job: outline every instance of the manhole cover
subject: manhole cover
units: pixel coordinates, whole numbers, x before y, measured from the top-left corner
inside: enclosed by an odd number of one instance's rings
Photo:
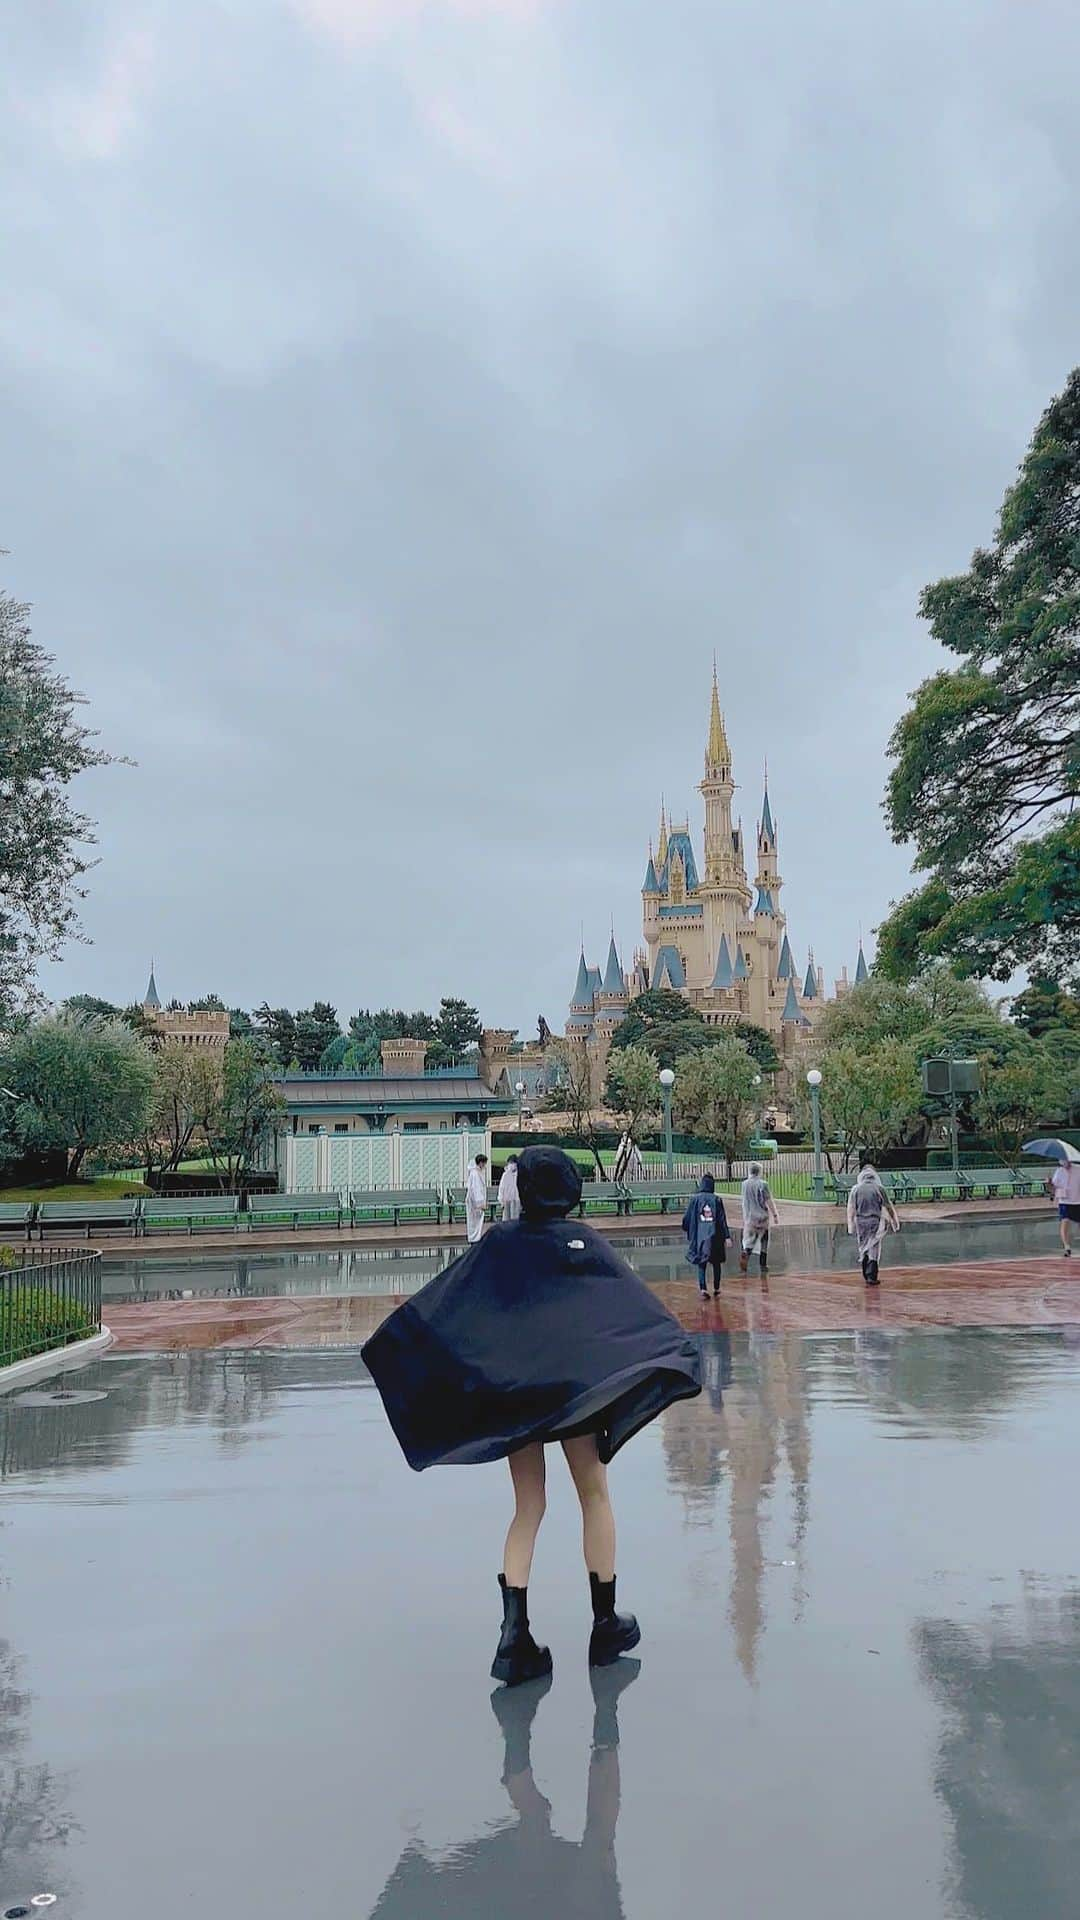
[[[107,1395],[107,1390],[78,1390],[58,1388],[51,1389],[43,1388],[29,1390],[13,1396],[15,1404],[29,1406],[61,1406],[88,1403],[103,1400]],[[40,1898],[47,1899],[46,1895]]]

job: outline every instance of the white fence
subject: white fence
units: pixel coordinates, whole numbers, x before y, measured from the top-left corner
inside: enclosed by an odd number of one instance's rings
[[[341,1135],[284,1135],[279,1176],[284,1191],[336,1192],[449,1187],[464,1185],[469,1163],[481,1151],[491,1156],[490,1136],[481,1127],[434,1133],[395,1132]]]

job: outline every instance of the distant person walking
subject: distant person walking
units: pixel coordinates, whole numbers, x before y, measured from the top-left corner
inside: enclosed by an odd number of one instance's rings
[[[476,1157],[468,1173],[465,1199],[467,1239],[470,1243],[478,1242],[482,1236],[485,1224],[487,1205],[487,1156],[481,1152]]]
[[[1071,1257],[1071,1230],[1073,1224],[1080,1224],[1080,1163],[1063,1161],[1055,1170],[1049,1182],[1051,1192],[1057,1204],[1060,1236],[1063,1250],[1063,1257]]]
[[[741,1195],[742,1233],[741,1240],[740,1271],[746,1274],[751,1254],[758,1253],[760,1270],[763,1274],[767,1271],[770,1225],[779,1225],[779,1215],[768,1184],[763,1176],[761,1163],[751,1163],[748,1177],[742,1182]]]
[[[628,1131],[624,1131],[617,1150],[613,1173],[615,1182],[622,1185],[642,1180],[645,1176],[645,1169],[643,1159],[639,1149]]]
[[[697,1269],[699,1289],[703,1298],[708,1296],[707,1276],[710,1266],[713,1274],[713,1298],[720,1296],[723,1264],[731,1237],[723,1201],[715,1192],[715,1182],[712,1174],[706,1172],[701,1179],[698,1192],[692,1197],[683,1216],[682,1225],[687,1237],[689,1262]]]
[[[511,1155],[508,1159],[498,1187],[498,1199],[502,1221],[514,1221],[520,1217],[521,1209],[517,1182],[518,1164],[517,1155]]]
[[[885,1235],[888,1230],[899,1231],[900,1222],[897,1212],[886,1194],[874,1166],[867,1164],[861,1169],[856,1182],[849,1195],[847,1207],[847,1228],[856,1238],[864,1280],[869,1287],[879,1285],[879,1262]]]

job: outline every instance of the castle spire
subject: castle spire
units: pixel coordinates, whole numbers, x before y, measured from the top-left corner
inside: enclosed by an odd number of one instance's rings
[[[665,803],[662,794],[661,803],[660,825],[656,859],[658,871],[662,872],[668,856],[668,832]]]
[[[763,805],[760,826],[760,839],[766,839],[775,847],[776,836],[769,799],[767,757],[764,764],[764,790]]]
[[[159,1010],[161,1005],[155,980],[154,963],[152,959],[148,985],[143,1003],[144,1007],[148,1009]]]
[[[866,961],[861,936],[858,951],[858,958],[855,976],[855,985],[861,985],[869,979],[869,972]]]
[[[716,662],[714,657],[710,710],[710,717],[708,743],[706,761],[708,767],[730,767],[730,750],[719,702]]]

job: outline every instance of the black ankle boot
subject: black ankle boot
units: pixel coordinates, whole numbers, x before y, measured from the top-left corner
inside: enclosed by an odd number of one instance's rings
[[[879,1272],[879,1264],[877,1260],[872,1259],[868,1261],[867,1277],[867,1284],[870,1286],[878,1286],[880,1283]]]
[[[615,1578],[608,1582],[601,1582],[596,1574],[589,1573],[594,1621],[589,1646],[589,1665],[607,1665],[638,1644],[641,1636],[638,1622],[633,1615],[621,1615],[615,1612]]]
[[[502,1632],[491,1670],[491,1677],[513,1687],[552,1673],[552,1659],[549,1649],[537,1645],[529,1628],[527,1605],[527,1588],[509,1588],[503,1575],[499,1575],[499,1582],[502,1592],[504,1609]]]

